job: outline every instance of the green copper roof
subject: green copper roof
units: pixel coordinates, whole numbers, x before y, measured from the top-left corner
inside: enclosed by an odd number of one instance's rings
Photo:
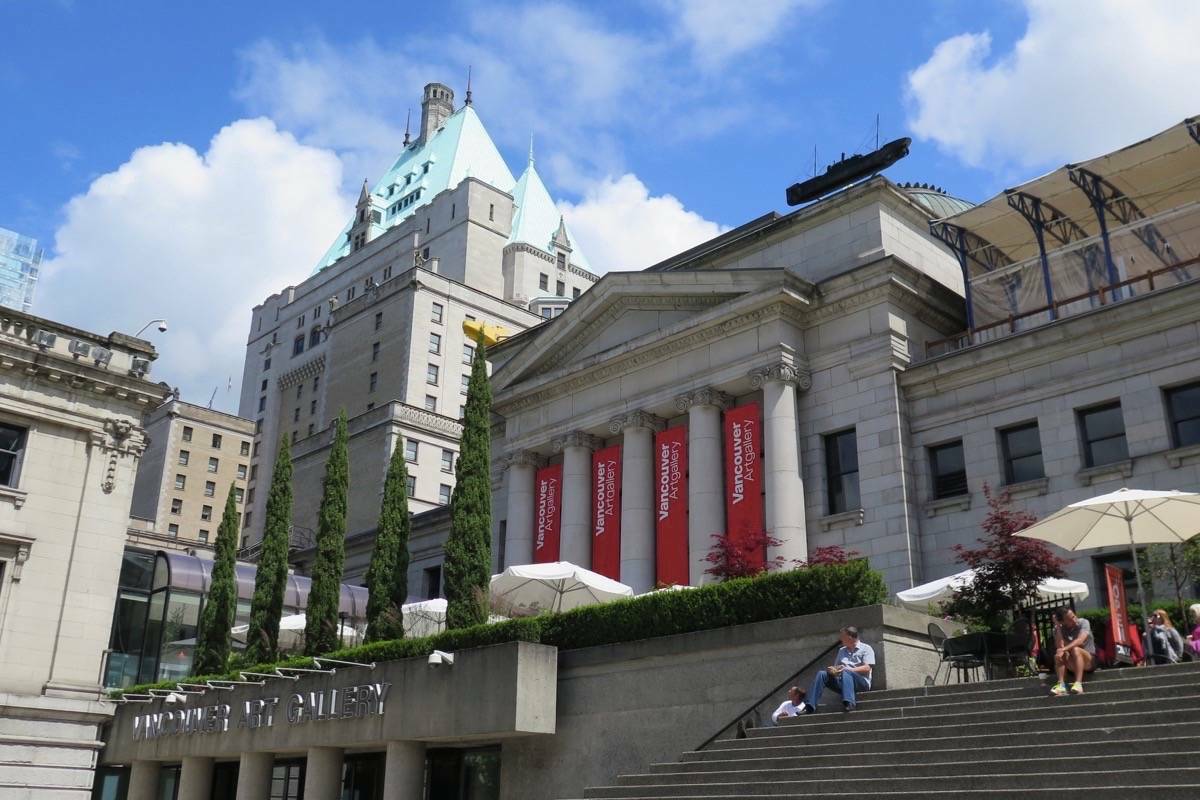
[[[509,243],[521,242],[530,244],[549,252],[554,252],[553,241],[562,222],[571,248],[570,262],[590,271],[590,266],[553,200],[530,158],[525,171],[517,181],[512,193],[516,207]]]

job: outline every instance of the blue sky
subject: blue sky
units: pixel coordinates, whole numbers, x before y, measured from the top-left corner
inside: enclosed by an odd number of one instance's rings
[[[407,108],[419,112],[420,86],[431,79],[447,82],[462,96],[468,63],[474,66],[474,104],[516,173],[533,134],[539,168],[596,266],[634,269],[783,204],[784,186],[811,173],[815,147],[820,170],[840,153],[871,149],[877,113],[883,139],[913,136],[912,155],[887,172],[892,179],[934,182],[975,201],[1018,181],[1154,132],[1200,109],[1187,75],[1197,75],[1197,4],[1171,0],[1134,5],[1113,1],[838,2],[813,0],[641,0],[621,3],[511,2],[422,4],[384,3],[365,8],[314,2],[178,4],[0,1],[0,29],[10,32],[0,53],[0,91],[9,122],[0,128],[0,225],[40,238],[50,258],[34,312],[98,330],[134,330],[153,316],[172,320],[155,374],[200,403],[219,385],[218,405],[232,409],[240,371],[250,308],[270,292],[303,279],[339,230],[358,183],[375,178],[398,149]],[[1126,54],[1120,70],[1111,65],[1114,51]]]

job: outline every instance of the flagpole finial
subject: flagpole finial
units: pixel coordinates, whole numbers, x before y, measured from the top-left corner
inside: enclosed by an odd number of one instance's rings
[[[411,108],[408,108],[406,116],[406,124],[403,142],[403,146],[409,146],[411,139],[410,135],[411,113]]]
[[[472,105],[472,68],[470,64],[468,67],[468,77],[464,104],[468,106]]]
[[[534,165],[534,135],[531,131],[529,141],[528,161],[529,165]]]

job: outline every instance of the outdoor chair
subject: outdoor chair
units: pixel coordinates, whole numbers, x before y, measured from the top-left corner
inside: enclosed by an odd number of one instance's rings
[[[950,676],[953,671],[958,671],[960,683],[969,682],[968,671],[977,670],[984,665],[976,654],[954,651],[953,641],[937,623],[929,623],[928,628],[928,633],[933,649],[940,655],[940,660],[932,680],[935,685],[942,666],[946,664],[947,668],[945,683],[949,683]]]

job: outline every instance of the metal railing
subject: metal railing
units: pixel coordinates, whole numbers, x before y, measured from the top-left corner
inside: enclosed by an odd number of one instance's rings
[[[835,641],[816,656],[740,713],[731,721],[716,732],[694,750],[698,751],[703,750],[721,737],[721,735],[732,728],[736,728],[747,717],[755,713],[762,704],[771,701],[779,696],[786,688],[791,686],[801,675],[816,665],[841,646],[840,641]]]

